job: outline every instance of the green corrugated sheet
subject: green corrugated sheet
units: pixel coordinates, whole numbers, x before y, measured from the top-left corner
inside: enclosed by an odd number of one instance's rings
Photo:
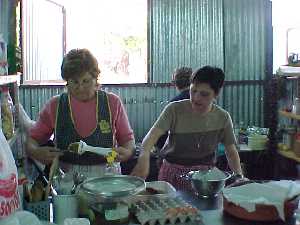
[[[225,68],[227,76],[230,80],[261,80],[265,79],[267,47],[267,24],[266,13],[270,6],[270,1],[264,0],[224,0],[224,26],[225,48]]]
[[[223,19],[222,0],[152,0],[150,5],[151,9],[150,23],[151,27],[150,31],[150,59],[152,76],[150,78],[151,82],[165,83],[170,81],[171,75],[175,68],[183,66],[188,66],[195,69],[207,64],[218,66],[223,68],[224,49],[223,42]]]
[[[9,34],[9,15],[10,11],[9,4],[9,0],[0,0],[0,33],[2,33],[5,41],[8,42]]]

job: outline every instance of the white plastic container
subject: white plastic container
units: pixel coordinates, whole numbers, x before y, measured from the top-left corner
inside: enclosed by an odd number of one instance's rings
[[[63,225],[66,218],[77,218],[78,216],[78,203],[77,196],[75,195],[57,195],[53,197],[54,220],[55,223],[59,225]]]

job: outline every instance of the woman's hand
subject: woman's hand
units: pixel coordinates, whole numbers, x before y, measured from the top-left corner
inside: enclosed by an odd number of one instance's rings
[[[142,177],[140,178],[146,179],[149,174],[150,166],[150,152],[142,152],[139,157],[136,165],[133,169],[130,175],[135,176]]]
[[[28,156],[33,159],[37,160],[43,164],[50,165],[52,162],[56,157],[61,156],[64,154],[58,150],[60,149],[54,148],[56,147],[45,146],[41,147],[35,140],[29,137],[28,138],[26,144],[26,150],[27,156]]]
[[[52,163],[55,158],[63,155],[63,153],[62,152],[58,152],[60,151],[54,147],[50,147],[46,146],[44,147],[40,147],[33,151],[32,151],[28,154],[29,156],[30,157],[36,160],[37,160],[43,164],[48,165]]]
[[[228,183],[226,182],[228,184],[227,187],[231,187],[243,185],[248,183],[251,182],[249,179],[241,175],[237,175],[235,173],[228,181]]]
[[[131,150],[121,146],[119,147],[118,147],[115,149],[118,155],[117,156],[117,161],[122,162],[129,160],[132,157],[134,150]]]
[[[135,146],[135,141],[133,140],[131,140],[127,142],[116,148],[115,149],[118,155],[117,156],[117,161],[122,162],[129,160],[131,158],[135,151],[134,152]]]

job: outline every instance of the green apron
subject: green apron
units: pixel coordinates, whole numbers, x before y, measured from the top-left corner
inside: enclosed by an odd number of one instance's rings
[[[59,102],[57,109],[56,117],[55,136],[55,143],[57,148],[62,150],[66,150],[71,143],[76,142],[83,141],[89,145],[93,146],[106,147],[113,147],[113,138],[111,117],[111,113],[106,92],[102,91],[97,91],[97,106],[96,110],[97,118],[97,127],[90,136],[84,138],[79,135],[76,130],[72,119],[71,112],[70,96],[66,93],[63,93],[60,95]],[[63,156],[59,159],[66,163],[82,165],[94,165],[106,163],[106,159],[102,156],[92,153],[86,152],[81,155],[69,152],[65,152]]]

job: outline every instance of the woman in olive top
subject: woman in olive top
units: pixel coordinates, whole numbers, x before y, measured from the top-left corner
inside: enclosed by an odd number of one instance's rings
[[[164,158],[165,159],[160,169],[159,175],[159,179],[171,183],[177,190],[191,190],[190,182],[185,180],[180,176],[192,170],[198,170],[210,168],[214,166],[216,162],[216,150],[219,143],[224,143],[226,155],[230,167],[233,172],[242,176],[242,172],[240,164],[240,159],[237,150],[235,146],[236,142],[231,118],[229,113],[214,103],[223,85],[225,76],[222,70],[215,67],[206,66],[197,70],[192,74],[190,88],[190,99],[173,102],[167,105],[153,126],[145,137],[142,144],[144,150],[140,155],[137,164],[131,174],[146,178],[149,172],[149,163],[150,151],[161,135],[168,131],[169,135],[168,142],[162,150]]]

